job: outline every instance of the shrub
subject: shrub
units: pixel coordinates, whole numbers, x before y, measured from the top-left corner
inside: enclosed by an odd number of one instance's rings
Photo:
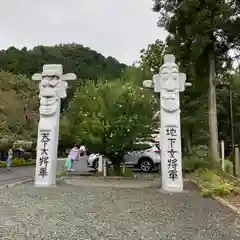
[[[225,160],[224,163],[225,168],[224,166],[224,168],[226,173],[233,175],[233,165],[232,161],[228,160]]]
[[[132,169],[130,168],[125,168],[125,172],[123,173],[122,174],[123,177],[133,177]]]
[[[18,159],[19,158],[14,158],[12,161],[11,167],[24,166],[29,166],[37,164],[34,162],[36,161],[26,161],[22,158]],[[3,161],[5,162],[0,162],[0,167],[6,167],[7,165],[7,161]]]
[[[26,162],[23,158],[17,159],[19,158],[14,158],[12,161],[12,165],[17,165],[26,164]]]
[[[209,157],[208,156],[208,152],[206,148],[201,146],[197,146],[199,147],[194,148],[192,154],[189,155],[183,158],[183,172],[186,173],[191,173],[199,169],[211,169],[214,167],[213,163]]]
[[[231,152],[228,157],[228,160],[231,162],[235,161],[234,160],[234,155],[232,151]]]
[[[206,182],[211,182],[216,181],[214,182],[220,181],[220,178],[214,171],[210,170],[201,170],[203,169],[199,170],[196,172],[198,177],[200,177],[201,181]]]
[[[132,170],[131,168],[125,168],[125,172],[123,174],[123,167],[121,167],[121,174],[120,174],[114,170],[115,169],[109,166],[107,166],[107,176],[116,176],[129,177],[133,177]]]
[[[208,197],[219,196],[221,197],[229,195],[235,195],[239,193],[240,191],[239,187],[232,182],[226,179],[222,176],[211,170],[200,170],[195,173],[194,180],[201,186],[202,190],[201,194],[203,195],[201,196]]]
[[[58,177],[56,178],[60,178],[66,176],[67,176],[67,169],[62,169],[64,170],[59,171],[56,176]]]
[[[14,141],[13,138],[7,137],[9,138],[4,138],[0,140],[0,151],[9,150],[7,149],[11,148]]]
[[[239,192],[239,188],[230,183],[224,182],[214,182],[210,187],[206,188],[203,189],[201,195],[204,197],[209,197],[218,196],[222,197],[230,195],[237,195]]]

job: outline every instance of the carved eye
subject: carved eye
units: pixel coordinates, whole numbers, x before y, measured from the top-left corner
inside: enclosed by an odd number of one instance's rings
[[[175,72],[173,75],[173,79],[176,80],[177,80],[178,76]]]
[[[168,74],[167,72],[163,72],[162,75],[163,78],[166,78]]]

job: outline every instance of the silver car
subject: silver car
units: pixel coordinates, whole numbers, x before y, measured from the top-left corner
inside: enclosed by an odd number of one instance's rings
[[[160,150],[158,144],[155,144],[154,146],[148,149],[144,150],[130,152],[124,156],[124,161],[126,166],[130,166],[135,168],[139,168],[144,172],[148,172],[152,170],[153,168],[158,167],[161,161],[160,154]],[[87,165],[88,163],[88,167],[96,169],[98,168],[99,154],[90,154],[88,158]],[[107,163],[111,166],[111,162],[110,160],[106,158]]]

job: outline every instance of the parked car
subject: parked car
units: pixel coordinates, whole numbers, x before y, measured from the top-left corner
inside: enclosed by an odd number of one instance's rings
[[[139,168],[144,172],[148,172],[152,170],[153,168],[158,167],[161,161],[160,156],[160,151],[159,146],[160,145],[156,144],[154,146],[145,150],[142,150],[130,152],[124,156],[124,161],[126,166],[131,166],[135,168]],[[96,153],[98,154],[90,154],[88,158],[87,163],[88,167],[96,169],[98,168],[98,163],[100,154]],[[106,159],[108,165],[112,165],[111,160],[104,156],[102,157]]]

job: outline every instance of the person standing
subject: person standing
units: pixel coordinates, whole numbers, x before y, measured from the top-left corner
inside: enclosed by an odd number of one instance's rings
[[[13,156],[13,151],[11,147],[8,152],[7,165],[7,171],[10,171],[11,169],[12,160]]]
[[[79,149],[80,153],[80,156],[85,156],[86,150],[85,146],[83,145],[81,145]]]
[[[75,144],[73,148],[71,149],[69,153],[68,158],[71,162],[71,166],[70,171],[74,171],[73,167],[74,163],[74,161],[75,161],[79,160],[80,156],[79,145]]]

